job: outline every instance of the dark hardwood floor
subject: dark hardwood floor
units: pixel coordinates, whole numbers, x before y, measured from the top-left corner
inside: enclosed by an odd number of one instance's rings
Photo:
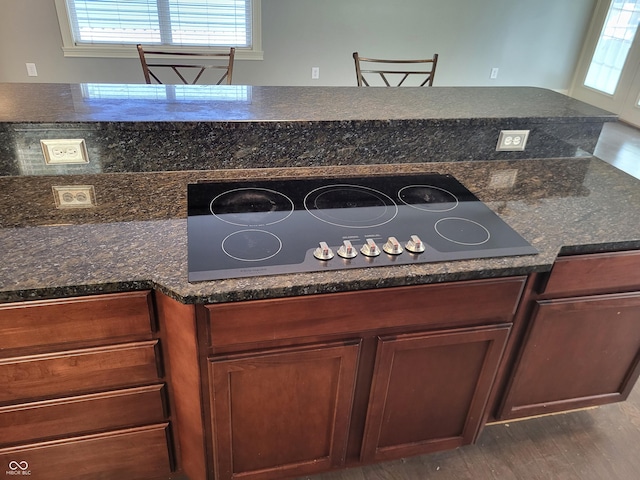
[[[455,450],[313,476],[304,478],[315,480],[418,480],[426,479],[443,480],[636,480],[640,478],[640,386],[636,386],[630,397],[626,402],[585,410],[487,426],[476,445],[466,446]]]
[[[450,451],[307,477],[312,480],[501,480],[640,480],[640,382],[626,402],[585,410],[487,426],[476,444]],[[594,155],[640,179],[640,130],[622,123],[606,124]]]

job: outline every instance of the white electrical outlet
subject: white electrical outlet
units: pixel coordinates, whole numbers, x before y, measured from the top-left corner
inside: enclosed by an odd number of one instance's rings
[[[72,186],[52,186],[56,208],[62,209],[71,208],[88,208],[96,206],[95,190],[93,185],[74,185]]]
[[[499,135],[496,151],[524,151],[526,146],[530,130],[502,130]]]
[[[499,68],[495,67],[491,69],[490,79],[496,79],[498,78]]]
[[[320,71],[319,67],[312,67],[311,71],[311,75],[312,79],[319,79]]]
[[[89,163],[87,148],[84,139],[44,139],[40,141],[46,164],[80,164]]]
[[[25,63],[26,67],[28,76],[32,77],[36,77],[38,76],[37,69],[35,63]]]

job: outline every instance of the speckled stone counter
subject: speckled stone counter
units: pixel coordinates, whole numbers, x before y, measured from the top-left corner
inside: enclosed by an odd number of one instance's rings
[[[302,168],[117,174],[80,177],[106,187],[103,199],[96,211],[57,211],[44,201],[26,208],[20,203],[36,189],[47,189],[58,177],[0,178],[0,206],[5,213],[0,231],[0,301],[4,302],[149,288],[156,288],[185,303],[232,301],[523,274],[549,270],[557,254],[640,249],[640,181],[595,158],[520,161],[488,161],[320,168]],[[396,171],[449,173],[454,175],[540,251],[538,255],[326,272],[224,280],[191,284],[187,282],[187,250],[185,196],[187,183],[204,179],[319,175],[382,174]],[[516,175],[516,184],[507,188],[496,188],[491,178],[506,170]]]
[[[3,84],[0,88],[0,302],[155,288],[185,303],[230,301],[523,274],[549,269],[559,252],[585,252],[640,248],[640,192],[638,181],[591,157],[604,122],[615,121],[615,115],[551,91],[529,87],[337,88],[218,86]],[[372,175],[403,171],[453,174],[540,251],[539,255],[240,279],[192,284],[187,283],[186,184],[207,179]],[[90,163],[73,165],[45,165],[40,139],[85,139]],[[52,186],[87,185],[94,186],[97,206],[85,209],[56,209]],[[497,137],[502,129],[531,130],[524,152],[496,152]],[[497,177],[517,179],[512,186],[494,181]]]
[[[592,154],[604,122],[616,120],[612,114],[549,90],[525,87],[440,87],[418,88],[293,87],[118,85],[0,84],[0,176],[51,175],[292,167],[499,160],[531,158],[584,157]],[[90,163],[76,165],[45,165],[40,139],[85,139]],[[522,152],[496,152],[496,146],[500,130],[531,130],[526,150]]]

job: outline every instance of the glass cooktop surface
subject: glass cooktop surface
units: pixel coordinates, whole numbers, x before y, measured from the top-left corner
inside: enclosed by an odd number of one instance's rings
[[[480,258],[537,254],[532,246],[452,176],[435,174],[388,175],[386,176],[205,182],[188,185],[188,261],[190,282],[254,276],[447,261]]]

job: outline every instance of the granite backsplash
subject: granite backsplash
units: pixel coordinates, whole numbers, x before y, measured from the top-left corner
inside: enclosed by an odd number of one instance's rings
[[[71,225],[187,218],[186,206],[187,184],[206,180],[274,178],[296,178],[300,176],[318,176],[381,175],[399,172],[449,171],[455,166],[456,177],[481,198],[499,202],[520,200],[533,201],[538,198],[577,197],[585,195],[584,179],[590,158],[564,158],[545,161],[542,169],[539,162],[504,161],[474,162],[471,169],[467,163],[458,162],[431,164],[382,164],[374,166],[346,166],[273,169],[267,168],[172,172],[97,174],[46,176],[0,177],[0,207],[4,213],[0,217],[0,228],[46,225]],[[71,180],[74,185],[92,185],[95,190],[96,206],[91,208],[63,209],[55,207],[52,186],[68,184]]]
[[[0,176],[43,176],[231,169],[329,166],[586,157],[592,154],[604,122],[617,119],[614,115],[552,91],[525,87],[445,87],[425,88],[289,87],[122,85],[64,85],[0,84]],[[90,163],[70,165],[46,165],[40,143],[41,139],[85,139]],[[495,151],[500,130],[530,130],[526,150],[518,152]]]
[[[293,176],[308,168],[318,176],[348,174],[357,166],[374,172],[380,168],[391,172],[414,164],[422,172],[426,165],[473,162],[479,173],[467,179],[478,189],[491,188],[492,198],[530,198],[524,180],[537,174],[525,161],[514,170],[509,161],[553,158],[566,160],[567,179],[534,190],[549,195],[575,195],[582,183],[580,159],[589,159],[605,122],[617,119],[614,115],[552,91],[525,87],[476,88],[472,87],[403,88],[399,89],[371,88],[124,85],[0,84],[0,228],[186,218],[186,184],[211,178]],[[41,139],[85,139],[89,162],[82,164],[45,164]],[[57,209],[53,186],[94,186],[96,206],[89,208]],[[530,130],[526,150],[515,152],[495,151],[499,132],[505,130]],[[496,163],[483,174],[485,162]]]
[[[602,123],[535,124],[531,122],[506,120],[479,125],[474,122],[442,121],[408,120],[389,122],[320,122],[219,124],[215,123],[149,123],[13,124],[0,142],[14,143],[13,154],[4,156],[0,166],[0,176],[27,175],[75,175],[80,174],[297,167],[494,160],[591,156],[602,128]],[[83,138],[88,145],[89,163],[76,165],[45,165],[40,140],[50,138]],[[525,152],[496,152],[496,142],[500,130],[531,130]]]

